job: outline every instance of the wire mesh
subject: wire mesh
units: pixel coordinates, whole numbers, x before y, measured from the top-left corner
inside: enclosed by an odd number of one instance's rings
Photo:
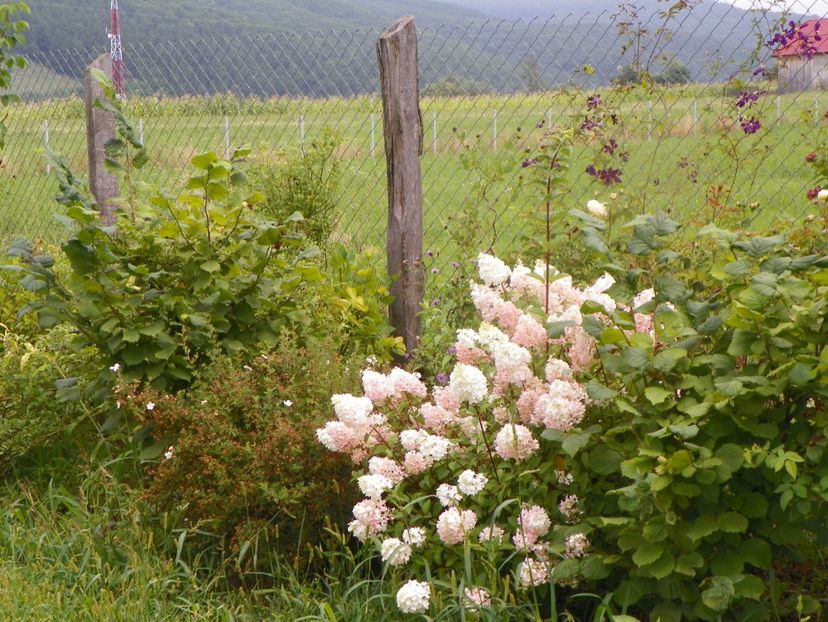
[[[498,214],[496,229],[486,232],[484,243],[503,253],[513,250],[525,225],[522,218],[532,199],[518,194],[521,166],[504,167],[533,145],[539,124],[545,129],[580,123],[586,96],[598,91],[618,110],[623,147],[631,154],[623,174],[624,200],[637,210],[665,209],[679,215],[695,215],[701,206],[717,203],[746,206],[753,224],[766,224],[776,217],[801,218],[810,207],[804,195],[813,182],[802,162],[809,149],[807,135],[820,120],[826,103],[821,89],[779,93],[775,82],[752,72],[770,59],[772,49],[763,43],[783,24],[778,14],[741,11],[729,4],[705,3],[676,13],[625,11],[527,21],[494,21],[419,29],[420,65],[424,134],[423,174],[426,246],[437,254],[436,270],[445,267],[459,252],[449,232],[449,217],[486,209]],[[335,237],[356,246],[384,246],[387,201],[382,116],[375,51],[377,29],[263,34],[158,44],[136,43],[125,49],[128,85],[127,113],[136,121],[151,155],[140,180],[175,191],[189,174],[189,161],[200,151],[228,153],[235,147],[250,143],[261,162],[279,163],[333,131],[343,172]],[[62,232],[54,219],[56,186],[40,153],[45,145],[64,156],[78,173],[86,170],[81,75],[102,49],[29,54],[30,65],[14,82],[25,103],[8,111],[9,135],[0,170],[0,243],[18,235],[55,242]],[[760,132],[744,133],[734,101],[744,90],[759,94],[749,114],[762,120]],[[608,88],[625,76],[637,82],[646,74],[676,83],[664,88]],[[573,186],[572,206],[607,191],[585,177]],[[481,175],[494,167],[498,177],[481,196]],[[574,171],[585,170],[589,154],[584,150],[573,153]]]

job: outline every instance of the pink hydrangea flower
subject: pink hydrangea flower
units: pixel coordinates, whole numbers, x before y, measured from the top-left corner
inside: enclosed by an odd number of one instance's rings
[[[393,394],[396,399],[401,399],[406,396],[410,396],[422,399],[426,397],[427,393],[427,388],[417,375],[395,367],[390,373],[387,380],[391,383]]]
[[[548,340],[547,331],[535,318],[528,314],[524,314],[520,318],[517,323],[512,334],[512,342],[526,348],[538,350],[544,347]]]
[[[388,479],[392,485],[396,485],[403,481],[405,477],[405,472],[401,465],[392,459],[378,456],[374,456],[369,459],[368,464],[369,473],[382,476]]]
[[[548,582],[548,571],[545,563],[541,561],[531,558],[527,558],[518,566],[518,573],[520,584],[526,588],[538,586]]]
[[[391,511],[384,501],[377,499],[366,499],[356,504],[353,509],[354,520],[348,526],[348,531],[352,533],[356,538],[363,542],[369,537],[383,533],[386,529],[391,518]]]
[[[521,461],[533,455],[539,449],[539,443],[532,435],[529,429],[522,425],[507,424],[497,434],[494,445],[496,453],[503,458],[509,460]]]
[[[459,544],[463,542],[467,533],[474,529],[477,522],[477,516],[474,511],[468,510],[460,510],[454,506],[441,513],[438,519],[436,528],[438,535],[443,543],[450,545]]]
[[[585,557],[590,544],[585,534],[579,533],[567,537],[565,543],[565,551],[564,556],[568,558],[578,558]]]

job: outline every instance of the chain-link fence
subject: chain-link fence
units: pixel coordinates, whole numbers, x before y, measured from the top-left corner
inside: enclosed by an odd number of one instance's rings
[[[740,11],[728,4],[706,3],[689,9],[645,14],[634,10],[545,20],[492,22],[420,29],[421,108],[425,135],[423,161],[426,245],[448,263],[453,257],[451,217],[474,218],[477,209],[501,215],[482,241],[502,253],[512,248],[524,225],[523,216],[534,200],[520,191],[521,161],[546,129],[583,124],[587,97],[596,92],[617,112],[619,148],[629,155],[622,169],[623,195],[617,199],[637,211],[664,209],[685,216],[727,210],[744,212],[753,223],[766,224],[777,218],[801,218],[810,207],[804,193],[814,184],[803,161],[810,150],[826,104],[820,68],[828,55],[808,48],[800,55],[811,76],[805,90],[779,93],[772,54],[780,43],[768,44],[774,33],[792,29],[778,14]],[[229,152],[235,146],[251,144],[259,161],[277,165],[332,132],[343,171],[335,236],[356,245],[384,245],[387,201],[382,119],[375,48],[378,30],[261,35],[160,44],[125,43],[128,89],[127,113],[137,122],[152,159],[140,180],[173,190],[181,187],[193,155],[205,151]],[[54,242],[61,234],[53,198],[57,189],[41,154],[44,145],[63,155],[77,172],[87,168],[80,76],[102,49],[28,54],[30,66],[15,79],[14,89],[25,102],[7,111],[8,141],[0,169],[0,243],[18,234]],[[573,207],[594,196],[606,199],[612,190],[585,173],[573,180]],[[573,175],[588,169],[591,146],[573,153]]]

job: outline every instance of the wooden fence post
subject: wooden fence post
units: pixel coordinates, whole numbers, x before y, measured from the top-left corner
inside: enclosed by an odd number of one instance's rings
[[[423,149],[423,131],[419,99],[417,33],[413,17],[403,17],[384,31],[377,42],[383,110],[389,205],[387,241],[388,270],[390,275],[396,278],[391,289],[394,300],[391,305],[390,318],[398,336],[403,337],[408,351],[412,352],[417,346],[420,334],[420,314],[424,291],[424,275],[422,263],[423,245],[423,201],[420,157]]]
[[[104,98],[104,93],[91,74],[91,69],[98,69],[108,76],[112,76],[112,61],[108,53],[98,57],[88,68],[84,77],[85,94],[86,134],[89,169],[89,184],[104,223],[111,226],[115,220],[114,213],[116,206],[114,201],[119,195],[119,185],[117,177],[106,170],[104,166],[106,143],[115,138],[115,127],[114,116],[109,112],[94,106],[96,100]]]

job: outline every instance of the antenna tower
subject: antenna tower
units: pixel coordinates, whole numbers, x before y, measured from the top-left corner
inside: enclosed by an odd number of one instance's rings
[[[112,79],[118,99],[125,99],[126,93],[125,64],[124,64],[118,0],[111,0],[111,10],[109,34],[112,64]]]

